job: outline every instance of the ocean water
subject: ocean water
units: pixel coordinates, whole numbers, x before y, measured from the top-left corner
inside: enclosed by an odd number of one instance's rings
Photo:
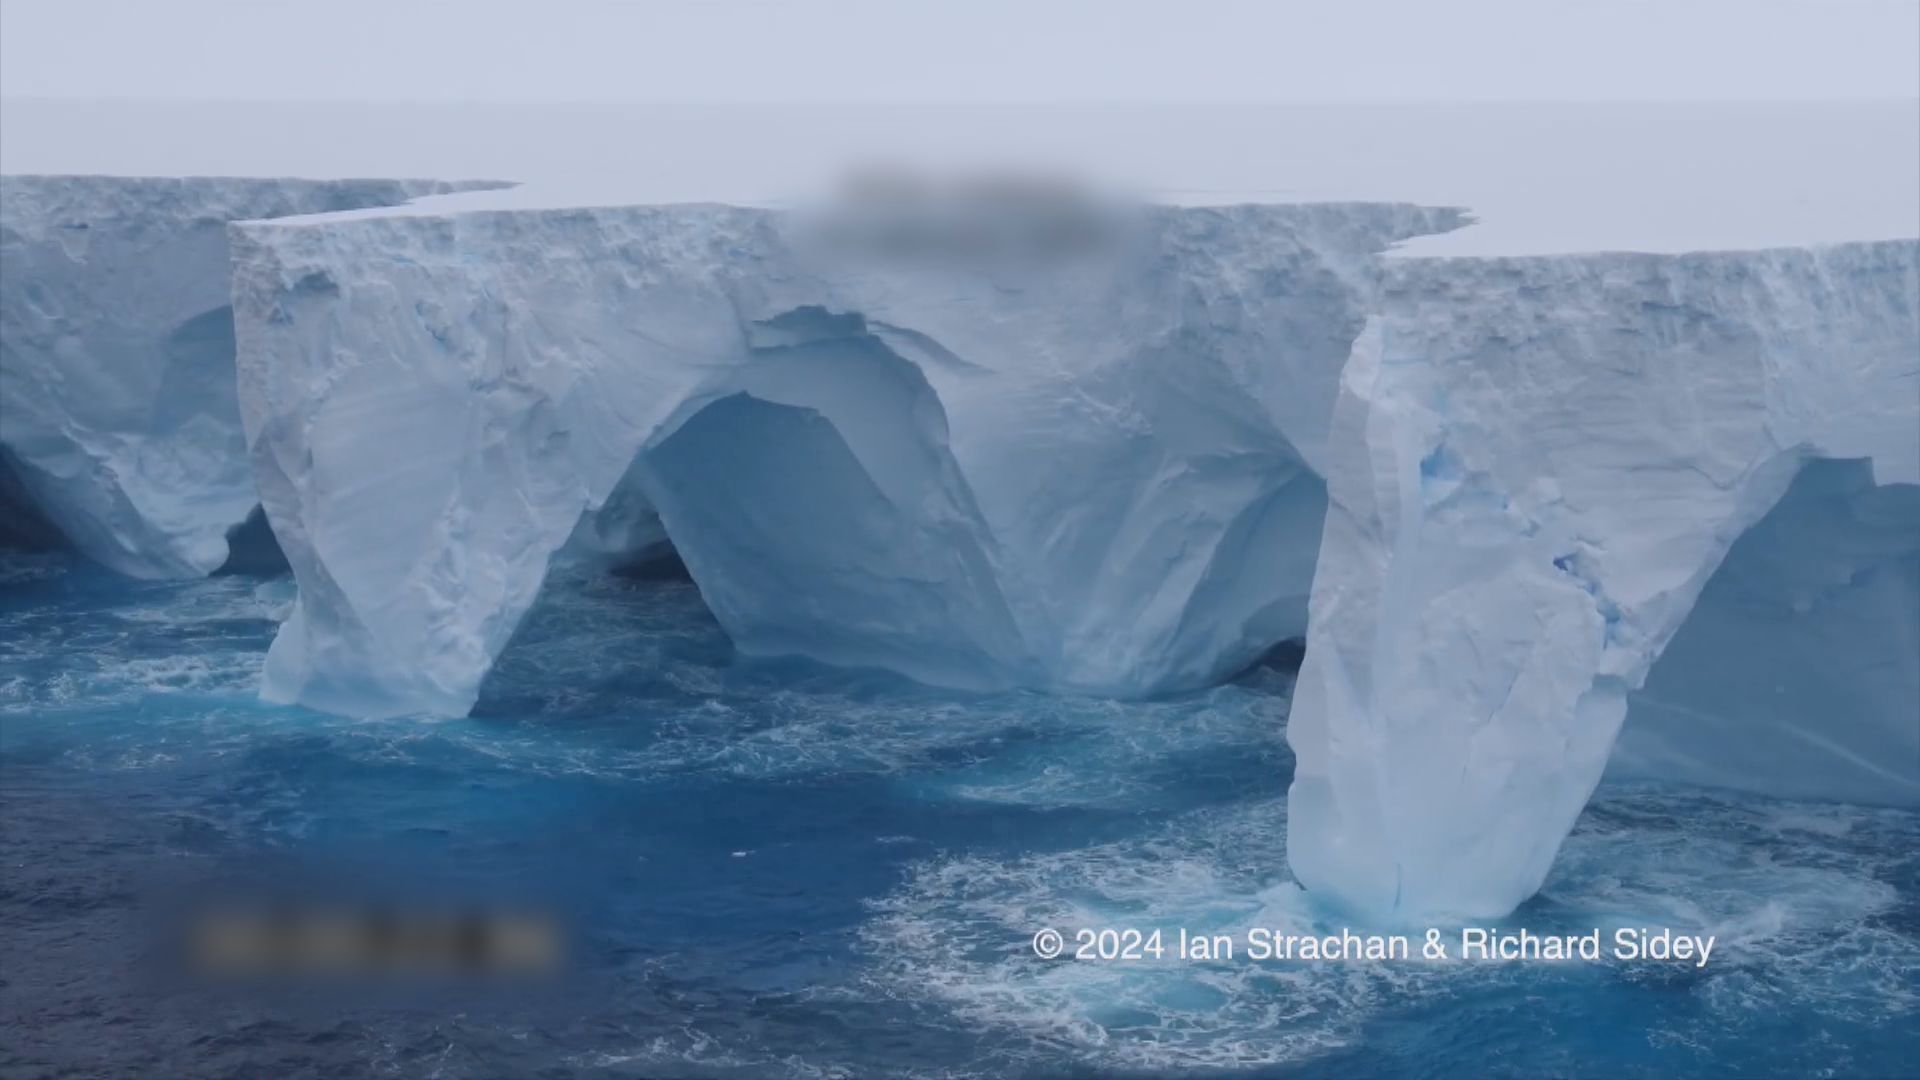
[[[1920,814],[1650,786],[1604,787],[1565,847],[1545,891],[1506,922],[1542,933],[1641,925],[1718,935],[1712,962],[1294,964],[1040,960],[1029,945],[1039,927],[1335,928],[1289,880],[1284,853],[1289,671],[1266,667],[1205,693],[1145,703],[945,694],[882,675],[736,657],[689,582],[572,575],[547,590],[466,720],[355,722],[258,702],[254,680],[292,582],[232,577],[182,584],[131,584],[63,555],[0,556],[0,1076],[1296,1076],[1911,1076],[1920,1037]],[[549,980],[354,990],[185,983],[152,972],[163,898],[259,889],[332,897],[345,889],[544,906],[570,930],[565,970]]]

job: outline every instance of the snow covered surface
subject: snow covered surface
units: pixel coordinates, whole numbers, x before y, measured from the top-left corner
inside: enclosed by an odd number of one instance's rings
[[[931,171],[1012,167],[1064,171],[1167,202],[1220,205],[1246,201],[1381,201],[1469,207],[1479,222],[1470,228],[1412,241],[1405,252],[1439,255],[1744,249],[1920,236],[1920,101],[1789,103],[1000,106],[902,107],[631,105],[380,105],[0,102],[0,171],[174,175],[501,177],[523,182],[521,189],[457,202],[518,208],[707,202],[779,204],[830,186],[847,169],[896,163]]]
[[[0,448],[28,506],[10,512],[43,514],[76,548],[117,571],[143,578],[205,576],[228,558],[227,532],[243,523],[258,501],[240,430],[236,398],[226,228],[233,220],[350,209],[451,190],[442,182],[143,179],[8,177],[0,180]]]

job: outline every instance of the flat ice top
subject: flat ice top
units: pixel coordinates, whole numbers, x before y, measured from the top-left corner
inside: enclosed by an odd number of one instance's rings
[[[918,107],[615,105],[325,105],[0,102],[0,172],[242,176],[494,178],[523,181],[516,189],[443,197],[377,213],[704,202],[775,205],[819,193],[849,168],[885,166],[1022,169],[1084,177],[1159,201],[1199,205],[1250,202],[1385,200],[1468,207],[1479,224],[1405,245],[1402,254],[1424,256],[1724,250],[1920,236],[1920,100],[1864,103]]]

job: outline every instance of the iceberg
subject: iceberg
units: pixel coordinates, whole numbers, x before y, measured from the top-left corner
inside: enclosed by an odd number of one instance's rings
[[[1901,241],[1744,253],[1398,260],[1344,370],[1326,455],[1329,507],[1312,596],[1307,647],[1287,733],[1298,759],[1289,799],[1289,862],[1307,889],[1351,910],[1412,916],[1498,916],[1534,893],[1602,773],[1629,709],[1638,713],[1627,771],[1701,778],[1708,769],[1759,790],[1802,796],[1920,802],[1920,657],[1914,623],[1920,607],[1920,243]],[[1662,651],[1678,638],[1677,665],[1651,677]]]
[[[1798,795],[1916,801],[1915,486],[1920,480],[1916,250],[1912,241],[1717,254],[1432,258],[1389,256],[1395,242],[1460,226],[1458,210],[1354,205],[1153,208],[1099,232],[1098,257],[998,258],[998,221],[969,223],[965,258],[916,258],[923,244],[955,235],[947,218],[822,231],[792,212],[714,206],[357,215],[243,225],[234,243],[243,412],[266,507],[302,587],[267,665],[267,696],[353,714],[462,714],[556,558],[585,548],[610,558],[671,543],[740,650],[891,669],[937,685],[1134,696],[1206,685],[1303,632],[1308,642],[1288,733],[1297,755],[1287,850],[1298,880],[1323,901],[1377,916],[1500,915],[1533,893],[1602,774],[1629,710],[1637,717],[1621,768]],[[1753,689],[1743,657],[1800,655],[1792,692]],[[852,258],[820,236],[871,240]],[[1682,658],[1650,680],[1676,637]]]
[[[413,182],[5,180],[0,530],[9,543],[66,542],[137,577],[206,574],[235,559],[236,528],[263,515],[299,586],[265,664],[263,696],[351,716],[462,716],[555,566],[683,563],[739,651],[893,670],[932,685],[1135,697],[1217,683],[1289,639],[1306,641],[1287,734],[1297,757],[1286,850],[1296,877],[1320,901],[1380,919],[1501,916],[1535,892],[1602,774],[1673,778],[1793,797],[1920,805],[1920,241],[1900,240],[1693,254],[1450,255],[1427,250],[1472,221],[1462,210],[1397,203],[1129,206],[1020,191],[927,206],[887,202],[829,212],[741,205],[530,205]]]
[[[238,415],[226,231],[230,221],[390,205],[475,185],[381,180],[335,181],[9,176],[0,179],[0,471],[0,498],[26,538],[40,544],[63,540],[111,569],[139,578],[203,577],[228,562],[228,533],[243,526],[258,502]]]
[[[612,534],[614,549],[657,543],[653,515],[740,651],[887,668],[935,685],[1141,695],[1208,685],[1302,633],[1325,501],[1321,461],[1340,364],[1372,305],[1380,254],[1396,241],[1461,224],[1459,211],[1388,204],[1137,209],[1017,198],[841,215],[717,206],[360,215],[242,224],[233,241],[241,405],[263,504],[299,581],[299,598],[267,661],[266,696],[353,715],[464,715],[559,553]]]

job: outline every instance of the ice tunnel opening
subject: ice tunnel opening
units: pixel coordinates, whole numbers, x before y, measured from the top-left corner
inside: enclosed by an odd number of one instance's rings
[[[30,549],[69,548],[122,575],[146,579],[189,579],[219,572],[269,576],[289,569],[263,517],[240,423],[236,376],[236,341],[232,306],[221,303],[177,322],[159,339],[122,334],[88,344],[84,360],[74,360],[58,391],[43,390],[12,398],[0,487],[0,545]],[[84,416],[62,418],[63,404],[85,404]],[[205,288],[187,273],[191,289]],[[116,372],[116,379],[102,379],[102,370]],[[19,358],[29,371],[35,360]]]
[[[1308,603],[1327,505],[1325,482],[1292,455],[1279,453],[1250,462],[1265,488],[1246,501],[1222,529],[1185,605],[1184,618],[1174,627],[1179,645],[1166,654],[1181,661],[1180,668],[1197,676],[1171,680],[1186,690],[1233,681],[1256,669],[1269,668],[1297,675],[1305,656]]]
[[[1288,675],[1297,676],[1304,662],[1307,642],[1304,636],[1285,638],[1275,643],[1250,664],[1244,667],[1228,681],[1241,680],[1261,670],[1274,670]]]
[[[998,595],[980,568],[967,565],[968,544],[945,534],[953,524],[886,489],[833,421],[820,411],[736,392],[707,404],[646,455],[650,493],[700,593],[741,653],[764,656],[800,656],[845,667],[884,667],[931,684],[972,689],[996,686],[1008,658],[995,651],[1011,632],[978,602]],[[971,579],[966,587],[948,588],[957,578]]]
[[[1026,662],[1022,640],[989,562],[985,527],[948,449],[945,410],[921,370],[867,331],[863,317],[807,308],[759,324],[749,364],[690,404],[639,454],[633,473],[702,596],[739,651],[754,656],[799,656],[844,667],[883,667],[925,683],[964,689],[997,689],[1016,682]]]
[[[213,572],[213,576],[273,577],[291,573],[290,565],[261,506],[255,505],[244,520],[227,531],[228,558]]]
[[[665,582],[694,583],[691,571],[676,550],[668,544],[661,550],[648,552],[640,557],[619,562],[609,567],[608,572],[617,578],[638,583],[651,582]]]
[[[1875,483],[1869,461],[1813,460],[1799,472],[1779,502],[1732,546],[1686,620],[1629,701],[1628,715],[1608,767],[1609,777],[1673,780],[1789,798],[1920,806],[1920,485]]]
[[[586,512],[550,564],[535,605],[498,658],[509,669],[539,647],[540,630],[527,627],[560,607],[591,605],[615,621],[664,604],[699,623],[688,604],[695,598],[733,655],[800,658],[850,669],[883,669],[934,686],[971,690],[1013,686],[1025,661],[1022,641],[986,558],[986,529],[947,446],[946,412],[920,369],[869,332],[863,317],[806,307],[755,325],[746,363],[694,395],[654,431],[604,502]],[[481,690],[480,714],[511,680],[489,674]]]
[[[68,538],[44,513],[37,499],[33,496],[7,448],[0,444],[0,550],[36,552],[71,548]]]

